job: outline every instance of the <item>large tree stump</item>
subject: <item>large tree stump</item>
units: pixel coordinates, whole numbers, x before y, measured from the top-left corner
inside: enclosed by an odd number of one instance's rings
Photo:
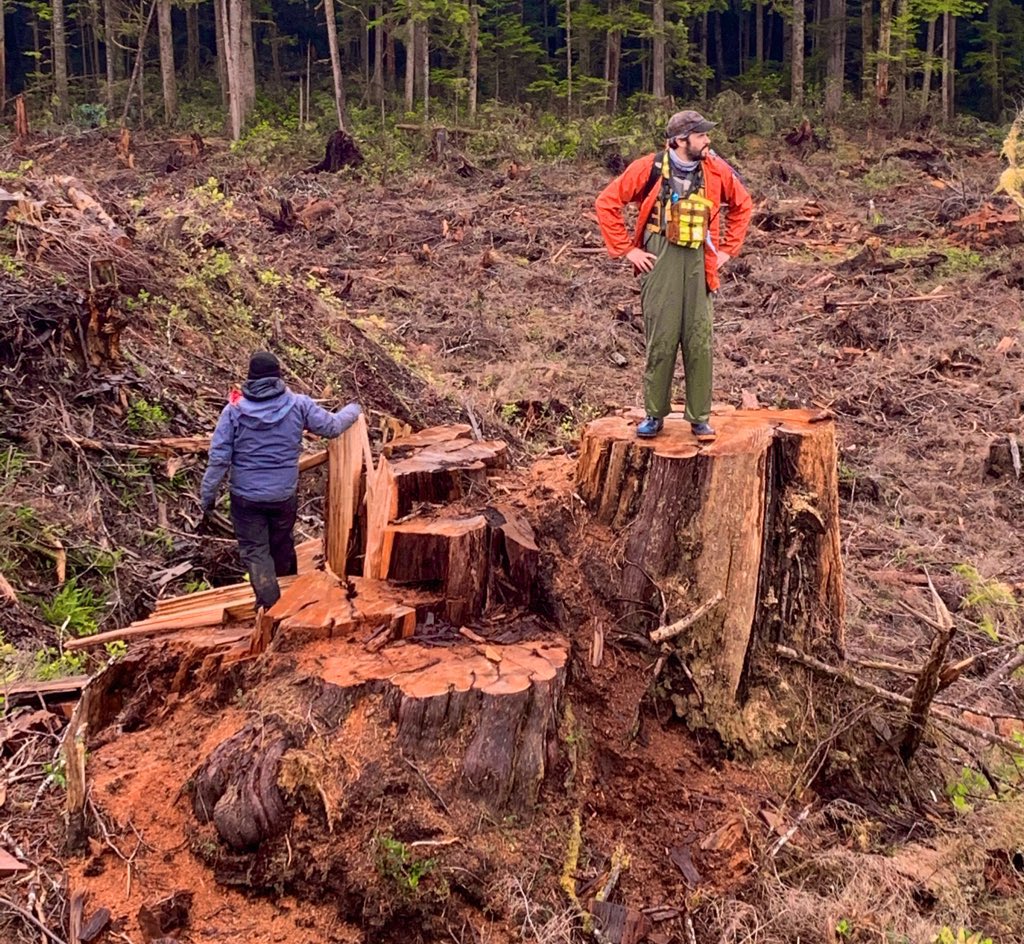
[[[729,743],[756,750],[784,737],[788,722],[785,680],[778,673],[773,646],[780,641],[804,651],[843,647],[844,605],[840,554],[835,429],[829,415],[805,410],[745,410],[723,412],[713,418],[720,437],[711,445],[700,446],[679,414],[668,416],[663,434],[653,440],[638,440],[635,434],[636,413],[599,419],[585,428],[578,468],[578,490],[598,521],[620,536],[622,567],[616,599],[624,614],[649,630],[681,627],[673,642],[690,675],[683,691],[673,698],[678,713],[692,724],[714,728]],[[690,626],[685,619],[703,608]]]
[[[354,752],[373,749],[365,762],[401,766],[403,756],[432,766],[431,788],[455,801],[460,795],[479,801],[492,810],[528,810],[536,804],[542,781],[557,757],[557,730],[568,649],[566,641],[556,638],[507,644],[428,646],[409,641],[402,646],[370,653],[354,639],[321,639],[270,657],[287,667],[287,673],[275,672],[272,660],[265,683],[248,696],[260,707],[259,717],[226,738],[201,760],[192,779],[192,809],[201,823],[213,823],[220,841],[236,852],[256,851],[290,829],[321,828],[313,823],[293,824],[294,814],[300,810],[302,781],[312,776],[305,763],[316,743],[318,764],[327,766],[339,807],[344,805],[344,788],[352,783],[364,763]],[[338,758],[322,754],[324,743],[337,744]],[[329,822],[342,810],[326,808],[323,812]],[[331,804],[321,784],[318,803]],[[373,738],[366,738],[370,718],[374,726]]]

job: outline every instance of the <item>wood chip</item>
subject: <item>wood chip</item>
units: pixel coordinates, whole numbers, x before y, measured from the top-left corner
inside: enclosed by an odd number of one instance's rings
[[[5,876],[16,874],[17,872],[29,870],[29,866],[21,862],[2,848],[0,848],[0,875]]]

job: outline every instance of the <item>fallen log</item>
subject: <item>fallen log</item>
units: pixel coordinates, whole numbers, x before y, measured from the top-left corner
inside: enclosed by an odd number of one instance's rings
[[[115,244],[123,248],[129,247],[132,241],[123,228],[118,225],[92,196],[88,194],[77,179],[69,176],[56,176],[51,179],[59,187],[63,189],[72,205],[77,209],[88,222],[96,224],[105,230]]]

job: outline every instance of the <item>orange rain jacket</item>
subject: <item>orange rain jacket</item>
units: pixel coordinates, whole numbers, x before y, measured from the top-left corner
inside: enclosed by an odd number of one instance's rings
[[[595,203],[599,227],[611,257],[622,257],[633,248],[643,246],[646,226],[658,197],[662,183],[660,171],[654,184],[647,190],[655,158],[661,155],[652,153],[633,161],[620,176],[611,181],[598,197]],[[711,240],[717,249],[734,257],[739,253],[753,213],[751,196],[730,165],[712,152],[703,162],[705,196],[713,202],[710,229]],[[705,243],[705,268],[708,291],[717,291],[719,284],[717,257],[713,249]],[[623,207],[635,203],[639,203],[639,214],[633,237],[629,235],[623,215]],[[723,201],[728,207],[726,233],[721,239],[720,212]]]

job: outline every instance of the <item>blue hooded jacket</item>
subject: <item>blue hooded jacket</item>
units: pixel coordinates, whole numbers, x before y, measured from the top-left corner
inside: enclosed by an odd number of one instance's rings
[[[361,407],[354,401],[335,413],[324,410],[308,396],[297,394],[288,389],[280,378],[269,377],[244,383],[242,398],[224,407],[219,419],[210,445],[209,464],[201,485],[200,498],[204,511],[212,510],[222,480],[230,468],[229,492],[251,501],[284,501],[297,492],[298,466],[303,432],[307,430],[327,438],[336,438],[352,425],[361,413]]]

